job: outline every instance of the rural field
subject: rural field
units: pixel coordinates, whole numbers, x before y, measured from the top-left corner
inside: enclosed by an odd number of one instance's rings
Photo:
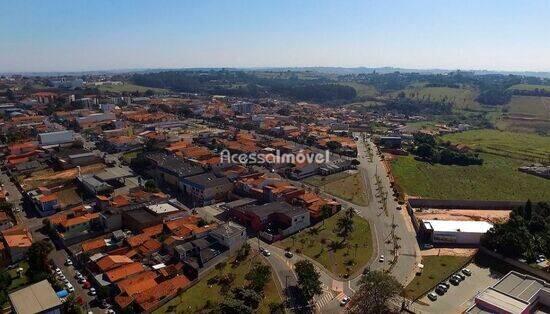
[[[461,88],[439,87],[414,87],[403,90],[406,96],[413,99],[421,99],[442,100],[450,101],[457,108],[479,109],[482,106],[475,100],[477,96],[477,91],[471,88]]]
[[[442,140],[465,144],[474,149],[484,152],[522,160],[536,161],[543,160],[549,161],[550,155],[550,137],[535,134],[521,133],[484,129],[482,130],[475,130],[458,133],[450,134],[442,136]]]
[[[529,91],[537,89],[541,90],[550,91],[550,86],[546,85],[525,84],[524,84],[516,84],[507,89],[510,90],[524,90]]]
[[[353,87],[356,91],[358,97],[367,96],[376,96],[379,94],[377,90],[374,86],[353,82],[347,82],[339,84]]]
[[[480,166],[452,166],[437,164],[432,164],[415,160],[412,156],[401,156],[392,161],[392,171],[400,186],[410,195],[428,198],[445,199],[498,200],[513,200],[524,201],[528,199],[535,200],[550,200],[550,180],[545,179],[516,171],[517,167],[522,166],[525,162],[510,158],[484,153],[479,155],[484,159],[484,164]]]
[[[103,92],[137,92],[135,91],[142,93],[146,92],[148,90],[152,90],[158,93],[166,93],[170,92],[166,89],[147,87],[142,86],[133,84],[128,82],[124,82],[124,84],[120,85],[104,85],[98,86],[98,89]]]
[[[514,95],[511,100],[509,104],[507,105],[509,114],[518,115],[524,115],[531,116],[542,119],[546,119],[550,120],[550,97],[528,96],[522,96]]]
[[[372,236],[369,223],[364,219],[356,215],[353,217],[354,225],[354,230],[347,241],[348,246],[336,249],[331,248],[331,242],[337,243],[341,241],[334,231],[336,225],[339,217],[343,214],[342,210],[341,212],[310,228],[302,231],[294,236],[277,243],[277,246],[284,249],[291,248],[292,251],[300,252],[306,255],[320,263],[327,269],[333,273],[340,276],[346,273],[351,275],[361,269],[370,259],[373,253],[372,240]]]

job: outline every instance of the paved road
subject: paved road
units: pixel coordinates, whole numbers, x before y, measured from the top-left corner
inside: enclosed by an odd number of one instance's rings
[[[380,156],[376,154],[376,147],[372,142],[363,140],[361,134],[357,134],[358,158],[360,164],[357,169],[363,178],[367,191],[369,202],[368,206],[359,206],[329,194],[330,190],[321,193],[336,199],[345,206],[353,207],[360,216],[368,220],[373,230],[374,238],[374,250],[373,257],[367,266],[372,270],[384,270],[391,269],[391,274],[405,286],[414,278],[416,264],[421,261],[421,256],[415,233],[405,208],[398,210],[399,204],[394,200],[389,178]],[[352,279],[348,280],[332,275],[320,265],[315,264],[321,275],[321,279],[325,292],[314,300],[318,310],[324,313],[335,313],[343,311],[338,302],[345,296],[352,296],[359,287],[360,273],[352,274]],[[381,191],[387,192],[387,212],[382,209],[382,200],[375,184],[377,174],[380,179]],[[273,252],[281,251],[276,255],[284,256],[282,250],[273,246],[268,247]],[[373,159],[369,160],[367,153],[367,145],[373,152]],[[395,252],[393,238],[398,237],[399,248]],[[396,263],[392,268],[390,261],[397,255]],[[303,258],[296,254],[293,260],[297,261]],[[379,262],[379,255],[384,255],[384,262]],[[287,271],[292,271],[292,267],[287,265]],[[285,267],[284,263],[273,267]],[[292,182],[301,186],[303,182]]]

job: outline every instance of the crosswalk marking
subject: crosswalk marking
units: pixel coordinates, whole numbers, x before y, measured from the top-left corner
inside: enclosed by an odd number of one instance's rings
[[[324,284],[321,285],[323,292],[322,296],[318,296],[314,299],[316,300],[315,305],[317,309],[320,309],[327,305],[328,303],[334,299],[335,295],[335,294],[329,287]]]

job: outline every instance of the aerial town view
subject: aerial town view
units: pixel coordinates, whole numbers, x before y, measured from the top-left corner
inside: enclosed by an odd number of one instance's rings
[[[0,29],[0,313],[36,314],[139,313],[269,314],[294,313],[550,313],[550,41],[550,1],[329,0],[211,0],[201,1],[83,0],[37,1],[2,1]]]

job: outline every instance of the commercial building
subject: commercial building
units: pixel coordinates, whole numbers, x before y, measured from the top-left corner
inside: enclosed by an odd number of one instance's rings
[[[540,279],[512,271],[497,282],[497,283],[478,294],[475,298],[475,303],[466,313],[480,314],[481,313],[541,313],[548,313],[550,309],[550,286],[547,282]]]
[[[481,236],[494,226],[491,223],[483,221],[462,221],[440,220],[423,220],[420,226],[423,236],[430,239],[433,243],[460,244],[471,244],[469,245],[479,244]]]
[[[74,131],[70,130],[64,130],[66,131],[61,131],[45,133],[41,133],[38,135],[39,141],[42,146],[54,145],[72,143],[74,140],[74,135],[75,137]]]
[[[33,313],[44,313],[53,314],[62,313],[62,304],[51,285],[46,279],[37,283],[33,284],[9,294],[9,299],[14,313],[26,314]]]

